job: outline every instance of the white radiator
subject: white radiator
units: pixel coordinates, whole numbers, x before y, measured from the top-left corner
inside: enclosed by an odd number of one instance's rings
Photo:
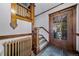
[[[2,40],[2,41],[0,41],[2,43],[2,45],[0,44],[1,46],[0,47],[2,47],[0,48],[1,52],[0,53],[1,53],[1,55],[4,55],[4,56],[28,56],[31,55],[32,52],[32,40],[31,37],[26,37],[26,36],[25,37],[13,38],[11,40],[9,39],[9,40]],[[1,49],[2,48],[2,49]]]
[[[0,45],[0,56],[4,56],[4,46],[2,45]]]

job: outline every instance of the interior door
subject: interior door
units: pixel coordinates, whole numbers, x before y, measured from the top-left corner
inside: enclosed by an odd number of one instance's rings
[[[75,7],[74,5],[73,7],[67,8],[63,10],[53,13],[49,15],[49,28],[50,36],[49,34],[50,42],[57,47],[65,49],[71,51],[75,50],[75,46],[74,43],[75,45],[74,32],[73,25],[75,25],[73,21],[76,19],[74,18],[75,16],[74,17],[75,12],[74,12],[76,8]]]

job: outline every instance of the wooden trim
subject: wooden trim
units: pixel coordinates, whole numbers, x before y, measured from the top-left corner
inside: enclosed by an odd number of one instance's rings
[[[33,21],[30,19],[31,18],[26,16],[26,17],[20,16],[20,15],[16,14],[17,16],[15,17],[20,20],[27,21],[29,22]],[[29,19],[29,20],[28,20]]]
[[[13,3],[11,5],[11,20],[10,25],[14,30],[17,26],[17,22],[16,17],[16,5],[17,4]]]
[[[70,10],[75,6],[77,6],[77,4],[70,6],[60,10],[54,12],[50,14],[49,15],[49,16],[56,13],[61,12],[64,12]],[[65,11],[63,11],[63,10],[64,10]]]
[[[30,3],[32,5],[30,6],[31,12],[32,14],[31,14],[31,19],[32,19],[32,49],[35,54],[37,52],[38,49],[36,48],[37,47],[37,43],[39,43],[37,42],[37,38],[38,38],[37,33],[35,34],[35,26],[34,26],[34,23],[35,23],[35,17],[34,16],[35,16],[35,4],[34,3]],[[35,36],[36,35],[36,36]]]
[[[0,40],[4,39],[13,38],[17,37],[26,36],[32,35],[32,33],[27,33],[29,34],[18,34],[10,35],[6,35],[0,36]]]
[[[72,23],[73,21],[73,29],[72,27],[73,31],[73,49],[75,53],[76,49],[76,33],[75,35],[76,31],[76,18],[77,14],[76,16],[76,10],[77,4],[73,6],[74,10],[73,8],[73,17],[74,15],[73,19]]]

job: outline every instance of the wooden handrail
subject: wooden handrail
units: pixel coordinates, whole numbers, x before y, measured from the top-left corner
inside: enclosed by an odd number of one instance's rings
[[[44,27],[36,27],[44,30],[49,34],[49,30],[48,32]]]
[[[32,35],[32,33],[27,33],[29,34],[18,34],[10,35],[6,35],[0,36],[0,41],[1,39],[5,39],[12,38],[25,36]]]
[[[16,18],[22,20],[26,21],[26,20],[29,22],[31,22],[32,18],[31,20],[28,16],[24,17],[20,15],[16,14],[17,15]],[[27,20],[28,18],[30,20]]]

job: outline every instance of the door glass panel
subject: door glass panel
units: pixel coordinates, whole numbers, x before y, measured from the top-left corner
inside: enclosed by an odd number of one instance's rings
[[[62,16],[62,25],[61,29],[62,33],[62,39],[65,40],[67,39],[67,15],[63,15],[65,16]]]
[[[67,16],[65,15],[63,16],[59,16],[53,17],[53,35],[54,39],[62,40],[66,40],[67,38]]]

